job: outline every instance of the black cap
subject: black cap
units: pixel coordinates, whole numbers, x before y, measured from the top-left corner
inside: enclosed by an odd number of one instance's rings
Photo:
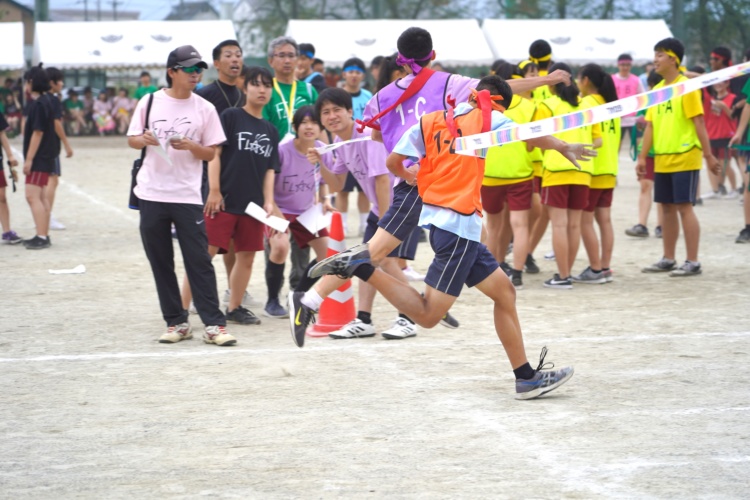
[[[197,50],[192,45],[186,45],[177,48],[170,52],[167,62],[167,68],[173,68],[178,65],[185,67],[198,66],[208,70],[208,66],[206,62],[202,61],[201,57]]]

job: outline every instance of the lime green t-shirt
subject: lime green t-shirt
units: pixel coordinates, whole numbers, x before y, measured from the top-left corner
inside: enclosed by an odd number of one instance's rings
[[[271,122],[279,132],[279,138],[282,139],[291,131],[289,125],[291,119],[288,115],[288,108],[292,85],[278,82],[278,86],[283,95],[283,100],[274,86],[272,90],[271,99],[263,108],[263,118]],[[311,84],[301,81],[297,81],[296,89],[292,113],[303,106],[314,105],[318,97],[317,91]]]
[[[134,96],[136,100],[140,100],[144,96],[158,91],[157,87],[153,85],[144,87],[140,86],[135,90]]]

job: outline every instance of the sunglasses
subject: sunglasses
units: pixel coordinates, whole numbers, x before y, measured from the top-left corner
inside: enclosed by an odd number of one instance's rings
[[[200,74],[202,73],[204,69],[202,67],[194,66],[189,67],[185,67],[178,65],[173,68],[174,70],[178,70],[180,69],[184,72],[190,74],[195,73]]]

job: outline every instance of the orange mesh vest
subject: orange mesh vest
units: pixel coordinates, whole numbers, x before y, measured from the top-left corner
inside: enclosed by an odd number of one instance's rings
[[[420,162],[420,167],[417,177],[418,191],[424,203],[450,209],[462,215],[483,214],[480,194],[484,173],[485,159],[456,154],[454,148],[454,138],[449,130],[446,118],[447,111],[438,111],[422,116],[420,122],[426,155]],[[455,118],[458,136],[466,136],[490,130],[491,120],[486,112],[487,119],[483,121],[483,113],[481,109],[476,108],[468,113]]]

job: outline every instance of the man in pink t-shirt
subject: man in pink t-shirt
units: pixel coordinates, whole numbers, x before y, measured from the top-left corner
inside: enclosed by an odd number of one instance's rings
[[[225,142],[226,138],[214,106],[193,92],[202,72],[207,66],[193,46],[180,46],[169,54],[167,64],[167,88],[143,97],[136,106],[128,131],[128,146],[145,152],[134,192],[139,200],[141,238],[154,275],[163,318],[167,324],[167,330],[159,339],[159,343],[173,343],[192,338],[187,309],[183,307],[175,271],[171,224],[175,226],[196,308],[205,326],[204,342],[223,346],[236,344],[236,339],[225,332],[226,319],[219,306],[215,273],[208,251],[208,244],[203,213],[203,200],[201,194],[202,162],[212,160],[216,152],[216,146]]]
[[[613,74],[613,80],[615,84],[618,99],[621,99],[644,92],[643,84],[637,76],[631,73],[633,59],[630,54],[624,53],[619,56],[617,61],[618,69],[618,73]],[[637,132],[635,126],[636,114],[632,113],[621,118],[621,126],[622,130],[621,141],[621,145],[624,140],[627,131],[630,140],[632,143]]]

